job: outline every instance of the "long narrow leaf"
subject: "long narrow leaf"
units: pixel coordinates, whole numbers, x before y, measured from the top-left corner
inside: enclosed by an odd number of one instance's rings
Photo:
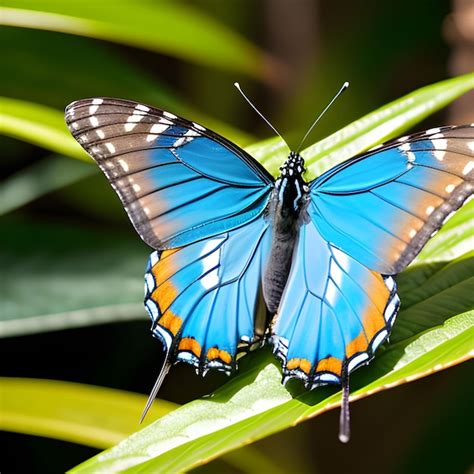
[[[439,82],[419,89],[372,112],[352,123],[335,133],[311,146],[302,152],[308,169],[307,176],[308,180],[315,178],[328,169],[345,160],[374,146],[402,133],[434,112],[441,109],[454,100],[474,88],[474,72],[465,75]],[[289,149],[278,139],[269,139],[264,145],[258,144],[248,147],[248,151],[260,161],[274,176],[278,175],[278,169],[287,157]]]
[[[163,1],[155,3],[138,0],[133,2],[115,1],[112,8],[108,2],[95,2],[88,0],[70,0],[66,2],[54,2],[43,0],[5,0],[0,15],[1,23],[5,25],[56,31],[102,39],[146,49],[177,57],[191,62],[246,74],[263,79],[269,71],[268,66],[277,62],[247,40],[227,27],[189,5]]]
[[[0,183],[0,215],[10,212],[46,194],[64,187],[97,173],[97,169],[84,163],[74,160],[70,160],[60,156],[52,156],[23,169],[6,180]]]
[[[90,162],[92,161],[88,155],[70,135],[64,122],[63,113],[49,107],[5,97],[0,97],[0,133],[32,143],[57,153]]]
[[[140,428],[138,421],[147,397],[139,394],[117,390],[74,383],[49,380],[14,378],[0,378],[1,403],[0,420],[0,430],[10,431],[65,440],[103,449],[112,446]],[[156,400],[145,421],[146,425],[175,409],[178,405],[162,400]]]
[[[295,397],[280,384],[281,372],[269,355],[261,353],[252,355],[251,367],[213,394],[210,398],[192,402],[157,421],[134,436],[77,467],[71,472],[181,472],[213,459],[226,452],[294,425],[340,405],[340,394],[334,390],[322,388]],[[352,392],[352,401],[430,374],[466,360],[472,350],[472,339],[474,335],[474,312],[470,311],[453,317],[421,334],[416,334],[388,347],[369,368],[362,369],[353,376],[352,386],[357,388]]]

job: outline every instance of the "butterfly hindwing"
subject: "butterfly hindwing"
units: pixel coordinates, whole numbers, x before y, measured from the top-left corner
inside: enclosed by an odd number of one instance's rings
[[[434,129],[409,137],[405,137],[359,157],[347,161],[329,171],[311,183],[311,202],[307,211],[325,239],[332,243],[372,270],[389,275],[399,273],[411,262],[434,232],[438,230],[447,216],[458,208],[473,193],[474,175],[474,126],[460,126]]]
[[[266,316],[261,294],[261,276],[270,247],[270,234],[267,223],[262,216],[239,228],[180,248],[152,253],[146,275],[145,305],[153,321],[153,332],[163,343],[166,350],[170,352],[172,361],[182,361],[190,363],[203,373],[212,368],[229,372],[235,368],[238,352],[245,351],[263,335],[265,328],[259,321],[264,323]]]
[[[66,121],[74,137],[99,165],[120,197],[133,224],[145,242],[156,249],[174,248],[227,231],[250,221],[262,212],[267,202],[273,183],[273,178],[252,158],[237,146],[198,124],[180,118],[171,113],[126,100],[100,98],[77,101],[66,108]]]
[[[371,271],[352,257],[324,239],[312,221],[301,226],[295,250],[290,275],[278,311],[271,328],[274,351],[283,362],[284,378],[301,378],[308,388],[327,383],[341,383],[343,362],[347,361],[349,372],[370,359],[376,349],[388,335],[395,318],[399,303],[393,279]]]

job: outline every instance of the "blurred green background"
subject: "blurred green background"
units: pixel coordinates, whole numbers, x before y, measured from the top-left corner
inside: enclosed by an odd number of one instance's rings
[[[295,143],[345,79],[352,85],[313,133],[310,142],[320,139],[370,111],[417,88],[474,69],[473,5],[467,1],[400,0],[394,3],[371,0],[328,2],[314,0],[76,1],[4,1],[0,39],[2,51],[1,95],[23,106],[46,106],[59,113],[74,99],[98,96],[129,98],[166,109],[202,123],[244,146],[270,136],[268,129],[231,86],[236,80],[291,143]],[[149,251],[134,232],[116,196],[102,175],[91,164],[65,157],[63,147],[39,146],[42,140],[27,139],[17,130],[24,124],[27,136],[34,128],[19,113],[16,124],[3,123],[0,202],[2,297],[3,326],[1,375],[72,381],[148,394],[156,376],[162,354],[158,343],[150,337],[148,320],[141,307],[143,270]],[[353,438],[347,447],[337,442],[337,412],[331,412],[252,445],[260,456],[272,458],[284,472],[318,473],[351,472],[467,472],[474,465],[468,430],[472,425],[472,366],[467,363],[414,384],[404,385],[352,405]],[[1,472],[62,472],[95,454],[100,450],[52,439],[1,432]],[[168,377],[159,397],[181,404],[212,391],[227,379],[221,373],[198,378],[190,367],[176,366]],[[415,128],[474,122],[473,91]],[[255,472],[224,459],[196,469],[200,472]],[[113,294],[115,324],[98,324],[110,321],[110,312],[100,310]],[[56,116],[47,119],[54,130]]]

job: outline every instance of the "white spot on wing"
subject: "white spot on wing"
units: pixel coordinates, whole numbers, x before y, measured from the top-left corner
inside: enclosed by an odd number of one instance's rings
[[[92,100],[92,104],[89,108],[89,113],[92,115],[96,113],[100,105],[103,103],[103,99],[94,99]]]
[[[471,141],[467,143],[468,148],[472,151],[474,151],[474,141]]]
[[[409,151],[411,148],[411,144],[409,143],[405,143],[400,146],[399,145],[399,150],[402,151]]]
[[[464,176],[470,173],[474,168],[474,161],[469,161],[465,166],[462,172]]]
[[[118,162],[124,171],[127,172],[129,171],[129,167],[127,162],[125,160],[121,159],[117,161]]]
[[[411,229],[409,233],[409,237],[412,238],[417,234],[417,233],[416,229]]]
[[[147,142],[151,142],[155,140],[159,135],[159,134],[164,132],[168,127],[168,125],[159,123],[155,124],[151,127],[150,132],[147,136],[146,139]]]
[[[205,128],[202,126],[194,122],[192,122],[194,127],[199,130],[204,131],[205,131]]]
[[[158,252],[154,251],[150,256],[150,262],[152,267],[156,265],[156,262],[157,264],[159,259],[158,255]]]
[[[153,277],[150,273],[146,273],[145,276],[145,281],[147,292],[150,293],[154,290],[155,284],[154,278]]]
[[[450,184],[445,187],[445,191],[448,193],[450,193],[455,189],[455,185],[454,184]]]
[[[413,163],[414,163],[416,158],[414,153],[412,152],[407,152],[407,158],[408,162],[412,164]]]
[[[94,127],[98,126],[99,122],[97,117],[95,116],[93,116],[89,118],[89,120],[90,124]]]
[[[169,112],[164,111],[163,114],[164,116],[172,119],[176,119],[177,117],[177,116]]]
[[[444,150],[435,150],[433,153],[434,156],[437,160],[442,161],[443,161],[446,154],[446,151]]]
[[[168,127],[168,125],[159,123],[160,124],[155,124],[151,127],[150,132],[151,133],[158,134],[164,132]]]
[[[447,140],[445,139],[433,139],[431,140],[434,147],[435,148],[441,150],[446,150],[447,148]]]
[[[367,353],[362,353],[358,355],[351,359],[348,365],[348,370],[349,372],[353,370],[354,368],[368,359],[369,357]]]
[[[212,239],[206,243],[201,252],[200,256],[208,255],[202,259],[203,273],[210,272],[200,279],[201,284],[204,288],[209,289],[214,287],[219,284],[218,270],[220,259],[220,250],[215,248],[221,241],[223,239]]]
[[[426,135],[429,135],[438,133],[442,130],[439,128],[432,128],[426,131]]]
[[[141,190],[141,186],[137,184],[133,184],[132,187],[135,192],[139,192]]]
[[[115,153],[116,150],[114,145],[112,143],[108,142],[106,143],[105,144],[105,145],[108,150],[111,154]]]
[[[136,110],[145,111],[143,112],[147,112],[151,109],[150,108],[146,106],[141,104],[137,104],[135,107]]]
[[[435,208],[433,207],[435,206],[429,206],[427,207],[425,212],[427,216],[431,215]]]
[[[97,129],[96,132],[96,133],[100,139],[101,139],[105,138],[105,134],[101,129]]]
[[[382,330],[375,338],[372,343],[372,351],[375,351],[380,345],[386,337],[388,334],[389,333],[385,330]]]

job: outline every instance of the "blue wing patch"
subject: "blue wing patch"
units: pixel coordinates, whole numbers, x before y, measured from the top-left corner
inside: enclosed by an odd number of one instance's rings
[[[469,126],[439,128],[400,139],[372,152],[349,160],[330,170],[311,183],[311,202],[307,211],[323,237],[372,270],[388,275],[399,273],[413,260],[433,233],[438,230],[448,215],[459,207],[472,193],[474,185],[474,128]]]
[[[252,222],[234,230],[177,249],[155,252],[151,255],[145,279],[145,305],[153,321],[152,331],[162,342],[166,350],[175,355],[175,360],[190,363],[203,373],[212,368],[229,372],[235,368],[238,354],[246,352],[264,333],[266,316],[261,294],[261,276],[270,246],[270,234],[267,222],[261,217]]]
[[[170,113],[125,100],[103,98],[76,101],[66,109],[66,120],[71,133],[98,164],[109,180],[122,201],[131,220],[143,240],[155,249],[176,248],[232,229],[251,221],[265,209],[274,180],[262,166],[237,146],[198,124],[184,120]]]
[[[394,280],[371,271],[348,254],[326,241],[321,235],[313,221],[301,226],[289,277],[278,311],[271,326],[272,340],[275,354],[283,361],[284,381],[292,377],[302,379],[308,389],[330,383],[341,384],[343,362],[347,364],[348,372],[369,361],[376,349],[388,335],[395,319],[399,304]]]

